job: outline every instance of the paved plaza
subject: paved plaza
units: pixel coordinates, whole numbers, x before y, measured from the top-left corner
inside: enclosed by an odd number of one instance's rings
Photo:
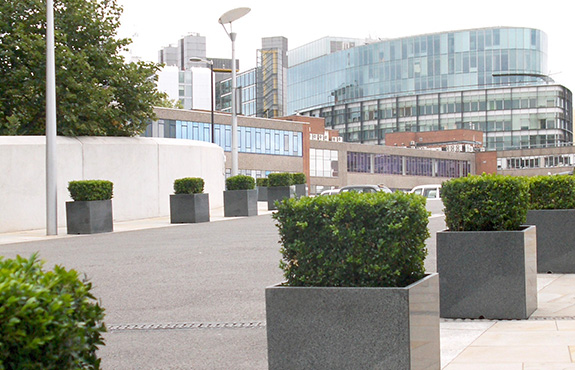
[[[212,212],[212,223],[169,225],[169,217],[116,223],[115,232],[95,235],[68,236],[62,228],[57,236],[45,236],[45,230],[0,234],[0,254],[6,257],[27,256],[37,251],[48,267],[58,264],[84,272],[94,285],[94,292],[106,310],[106,345],[100,351],[103,369],[267,369],[264,289],[283,280],[279,266],[280,255],[277,229],[264,203],[260,203],[260,216],[245,218],[224,218],[221,211]],[[575,369],[575,275],[550,274],[538,276],[538,309],[529,320],[441,320],[441,346],[442,368],[446,370],[493,369],[527,370],[544,369]],[[426,261],[426,270],[435,272],[435,232],[444,228],[443,215],[434,213],[430,219],[431,237],[428,241],[429,256]]]

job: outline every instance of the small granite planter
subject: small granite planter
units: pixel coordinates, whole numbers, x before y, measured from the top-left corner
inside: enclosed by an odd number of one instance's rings
[[[268,187],[262,186],[257,186],[258,196],[258,201],[267,201],[268,199]]]
[[[257,216],[258,212],[258,208],[257,204],[258,198],[258,191],[255,189],[247,189],[243,190],[228,190],[224,191],[224,216],[226,217]]]
[[[266,288],[266,303],[268,354],[269,370],[280,369],[372,369],[376,368],[397,369],[440,369],[438,274],[431,274],[409,286],[400,288],[322,287],[291,287],[278,285]]]
[[[440,316],[444,318],[526,319],[537,309],[537,251],[536,230],[535,226],[526,226],[522,229],[515,231],[442,231],[437,233],[437,268],[440,284]]]
[[[81,201],[72,201],[66,202],[67,234],[89,234],[113,232],[113,216],[111,199],[107,200]]]
[[[171,223],[195,223],[208,222],[210,221],[209,204],[209,194],[205,193],[196,193],[194,194],[174,194],[170,195],[170,215]]]
[[[570,225],[575,225],[575,209],[549,209],[547,210],[529,210],[527,214],[527,224],[536,226],[537,232],[537,272],[542,273],[575,273],[575,229]]]
[[[305,184],[295,184],[294,187],[295,187],[294,192],[294,196],[297,198],[299,198],[303,196],[307,196],[308,194],[307,189],[307,185]]]
[[[295,193],[294,186],[279,186],[275,187],[268,187],[268,210],[276,210],[275,202],[280,201],[286,198],[293,198]]]

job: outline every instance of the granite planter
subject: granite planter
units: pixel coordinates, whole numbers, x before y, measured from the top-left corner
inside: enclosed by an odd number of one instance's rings
[[[275,202],[280,201],[286,198],[294,198],[295,190],[294,186],[279,186],[277,187],[268,187],[268,210],[276,210]]]
[[[258,207],[257,203],[258,199],[258,191],[255,189],[250,189],[248,190],[228,190],[224,191],[224,216],[227,217],[252,216],[257,216],[258,212]]]
[[[298,198],[305,196],[308,196],[307,185],[305,184],[297,184],[295,185],[294,186],[294,195],[297,199]]]
[[[537,232],[537,271],[540,273],[575,273],[575,228],[571,225],[575,225],[575,209],[550,209],[548,210],[530,210],[527,214],[527,224],[536,226]]]
[[[112,202],[110,198],[107,200],[81,201],[72,201],[66,202],[66,208],[67,234],[91,234],[109,232],[113,232],[113,221]]]
[[[258,195],[258,201],[267,201],[268,199],[268,188],[264,186],[259,186],[257,187]]]
[[[209,194],[203,193],[197,193],[195,194],[174,194],[170,195],[170,213],[171,223],[192,223],[209,222],[210,220],[209,205]]]
[[[444,318],[526,319],[536,310],[537,306],[537,253],[536,230],[535,226],[525,226],[519,231],[441,231],[437,233],[437,268],[440,284],[440,315]]]
[[[278,285],[266,288],[266,303],[268,354],[269,369],[330,369],[440,369],[438,274],[431,274],[409,286],[401,288],[321,287],[291,287]]]

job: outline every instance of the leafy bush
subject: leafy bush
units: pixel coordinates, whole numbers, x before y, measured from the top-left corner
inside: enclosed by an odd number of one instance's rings
[[[14,259],[0,259],[0,369],[100,369],[100,361],[97,357],[96,352],[99,346],[104,344],[102,333],[106,331],[103,321],[104,311],[95,300],[91,292],[91,283],[80,280],[76,271],[57,266],[52,271],[42,272],[43,263],[37,260],[35,253],[28,260],[19,256]]]
[[[554,175],[552,176],[536,176],[529,179],[529,187],[530,197],[529,208],[534,210],[549,209],[575,209],[575,177],[570,175]]]
[[[292,175],[292,184],[305,184],[306,182],[306,175],[303,173],[295,173],[293,174]]]
[[[250,190],[255,188],[255,180],[253,177],[245,175],[236,175],[226,179],[226,186],[227,190]]]
[[[268,176],[269,187],[273,187],[288,186],[292,185],[292,174],[288,173],[270,173]]]
[[[268,187],[269,183],[268,178],[257,178],[256,181],[256,185],[259,187]]]
[[[517,230],[526,220],[528,201],[528,185],[524,178],[498,175],[482,175],[457,178],[444,182],[442,186],[442,197],[445,208],[445,219],[448,229],[452,231],[490,231]]]
[[[283,258],[280,265],[287,280],[286,285],[295,286],[395,287],[406,286],[424,277],[424,260],[427,253],[424,241],[430,236],[427,228],[429,214],[425,207],[425,198],[413,194],[397,193],[362,193],[350,192],[331,197],[305,197],[298,199],[287,199],[278,203],[278,211],[273,216],[279,229],[282,247],[281,251]]]
[[[196,194],[203,193],[204,187],[204,181],[202,178],[189,177],[185,178],[177,179],[174,182],[174,190],[175,194]]]
[[[77,181],[70,181],[68,184],[68,190],[72,199],[75,201],[83,201],[106,200],[111,199],[113,195],[113,184],[111,181],[103,180],[79,180]]]

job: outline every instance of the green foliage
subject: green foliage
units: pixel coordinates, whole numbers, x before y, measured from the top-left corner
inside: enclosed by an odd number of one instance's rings
[[[165,98],[166,94],[158,92],[156,83],[159,64],[142,62],[126,63],[121,53],[131,43],[130,39],[117,37],[122,9],[115,0],[54,0],[56,82],[58,134],[69,136],[93,135],[108,136],[134,136],[144,131],[149,121],[155,118],[153,107]],[[0,2],[0,135],[45,135],[46,47],[46,2],[42,0],[9,0]]]
[[[287,280],[286,284],[292,286],[399,287],[408,285],[424,277],[424,260],[427,253],[424,241],[430,236],[427,228],[429,214],[425,207],[425,199],[419,195],[400,193],[362,193],[350,192],[330,197],[305,197],[298,199],[287,199],[278,203],[278,211],[273,216],[279,229],[282,247],[281,251],[283,258],[280,265]]]
[[[256,181],[256,185],[259,187],[267,187],[269,186],[269,182],[268,178],[257,178]]]
[[[528,184],[523,178],[497,175],[482,175],[457,178],[444,182],[442,186],[442,197],[445,208],[445,218],[448,229],[452,231],[492,231],[517,230],[526,220],[528,201]]]
[[[235,175],[237,176],[232,176],[226,179],[226,190],[250,190],[255,188],[255,180],[253,177],[245,175]]]
[[[575,177],[571,175],[554,175],[552,176],[535,176],[526,180],[529,181],[530,201],[529,208],[537,210],[546,209],[575,209]]]
[[[203,179],[201,178],[188,177],[186,178],[176,179],[174,182],[174,190],[175,194],[196,194],[203,193],[205,183]]]
[[[288,173],[270,173],[268,176],[268,186],[271,187],[289,186],[292,185],[292,174]]]
[[[292,176],[292,184],[296,185],[299,184],[306,184],[306,175],[303,173],[293,173]]]
[[[52,271],[42,272],[42,264],[34,254],[28,260],[19,256],[14,259],[3,259],[0,255],[0,369],[39,369],[46,370],[79,369],[100,369],[100,361],[97,357],[98,346],[105,345],[101,334],[107,330],[103,322],[104,312],[91,293],[92,286],[90,282],[80,280],[76,271],[57,266]]]
[[[72,199],[75,201],[83,201],[106,200],[111,199],[113,195],[113,182],[106,180],[81,180],[77,181],[70,181],[68,185],[68,190]]]

